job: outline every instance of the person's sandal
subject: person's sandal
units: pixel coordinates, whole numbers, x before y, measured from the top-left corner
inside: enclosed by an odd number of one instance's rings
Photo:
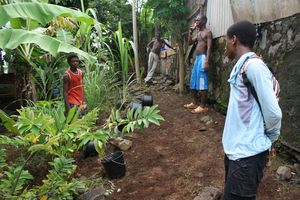
[[[207,112],[209,110],[207,108],[203,108],[200,106],[198,106],[198,107],[192,110],[191,112],[194,114],[198,114]]]
[[[188,103],[190,104],[186,104],[185,103],[184,108],[190,109],[194,109],[198,107],[193,103]]]

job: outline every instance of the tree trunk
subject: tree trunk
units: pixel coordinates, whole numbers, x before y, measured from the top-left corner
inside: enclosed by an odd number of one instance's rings
[[[33,80],[30,76],[32,76],[32,67],[30,66],[26,66],[26,68],[23,73],[18,74],[16,77],[17,77],[16,81],[17,89],[17,99],[20,100],[22,106],[23,104],[23,106],[27,105],[28,101],[35,102],[37,102],[37,93],[34,81]]]
[[[134,46],[134,54],[135,64],[136,78],[139,85],[141,82],[140,72],[139,63],[138,48],[138,44],[137,27],[136,10],[136,0],[133,0],[132,5],[132,14],[133,26],[133,30]]]
[[[179,58],[179,64],[178,62],[179,66],[179,94],[182,95],[184,94],[184,83],[185,79],[184,64],[184,60],[183,45],[181,41],[179,44],[178,54]]]

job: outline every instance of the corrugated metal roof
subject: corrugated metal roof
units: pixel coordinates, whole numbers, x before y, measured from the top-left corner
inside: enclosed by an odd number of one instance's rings
[[[230,0],[208,0],[207,3],[207,19],[208,17],[207,27],[211,30],[213,37],[214,38],[219,37],[225,35],[227,30],[233,23],[232,10],[231,12]]]
[[[271,21],[290,16],[296,14],[300,12],[300,0],[230,0],[232,11],[233,18],[235,22],[242,20],[248,20],[254,23],[261,23]]]

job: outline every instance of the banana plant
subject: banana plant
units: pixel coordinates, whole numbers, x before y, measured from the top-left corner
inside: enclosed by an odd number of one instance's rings
[[[74,19],[80,22],[84,22],[88,25],[95,23],[93,18],[84,13],[80,11],[52,4],[33,2],[25,2],[21,3],[16,3],[0,6],[0,11],[1,15],[0,22],[0,26],[5,26],[7,22],[13,19],[19,18],[24,19],[30,19],[39,22],[43,26],[44,26],[53,20],[54,17],[58,16],[69,17]]]
[[[0,32],[0,48],[5,49],[15,49],[20,47],[20,51],[26,61],[30,62],[33,49],[34,46],[22,46],[22,44],[36,44],[42,49],[50,53],[51,55],[56,56],[60,52],[66,52],[64,53],[74,52],[82,56],[91,62],[95,62],[95,58],[87,53],[73,46],[63,42],[55,38],[45,35],[37,33],[30,31],[18,29],[2,29]]]

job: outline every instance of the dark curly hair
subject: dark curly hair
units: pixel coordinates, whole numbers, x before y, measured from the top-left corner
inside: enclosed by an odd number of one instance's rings
[[[254,45],[256,38],[256,31],[255,27],[251,22],[247,21],[242,21],[238,22],[229,27],[227,31],[227,35],[230,39],[231,38],[235,35],[239,40],[241,44],[248,47],[252,49]]]
[[[71,59],[74,58],[78,58],[79,59],[78,55],[76,53],[72,52],[68,54],[67,59],[68,63],[70,63]]]

